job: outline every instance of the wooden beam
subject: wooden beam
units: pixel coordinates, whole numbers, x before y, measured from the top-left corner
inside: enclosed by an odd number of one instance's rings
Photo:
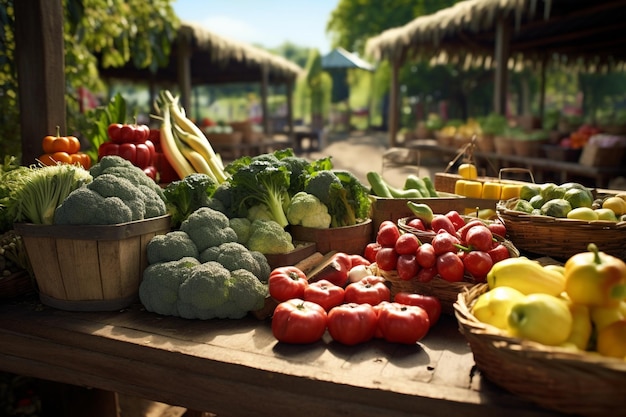
[[[14,2],[15,14],[15,32],[16,54],[22,147],[22,164],[27,165],[32,164],[42,153],[41,142],[44,136],[55,133],[57,125],[62,135],[67,133],[66,122],[64,59],[63,24],[63,10],[61,0],[21,0]]]
[[[496,24],[496,38],[494,55],[496,63],[494,85],[494,113],[502,115],[506,113],[507,87],[508,77],[508,70],[507,66],[509,55],[509,45],[511,28],[508,21],[502,17],[498,17]]]
[[[261,100],[262,120],[262,124],[263,132],[268,133],[269,131],[269,121],[270,119],[268,102],[269,78],[269,69],[267,65],[263,64],[261,67]]]

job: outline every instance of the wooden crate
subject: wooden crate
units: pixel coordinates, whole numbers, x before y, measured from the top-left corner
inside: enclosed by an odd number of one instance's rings
[[[325,254],[332,251],[336,251],[351,254],[363,254],[366,245],[372,241],[373,225],[372,218],[353,226],[349,226],[324,229],[305,227],[293,224],[290,228],[290,232],[294,240],[301,241],[315,242],[318,252]]]
[[[167,233],[170,229],[170,215],[113,225],[41,225],[21,223],[14,224],[16,232],[22,236],[33,270],[42,303],[58,309],[74,311],[114,311],[128,306],[137,299],[139,287],[144,270],[147,266],[146,247],[151,238],[158,234]]]

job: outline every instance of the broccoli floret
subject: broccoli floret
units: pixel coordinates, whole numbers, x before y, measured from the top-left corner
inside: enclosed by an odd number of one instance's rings
[[[145,218],[146,207],[143,199],[137,187],[133,185],[130,181],[122,177],[110,174],[103,174],[96,177],[87,187],[104,197],[119,197],[130,209],[132,213],[132,220],[141,220]]]
[[[316,197],[329,208],[331,201],[330,191],[333,185],[342,185],[340,180],[332,171],[329,170],[325,171],[319,171],[310,175],[307,180],[303,191]]]
[[[250,235],[250,231],[251,221],[246,218],[235,217],[229,220],[230,227],[235,231],[238,237],[237,242],[245,245]]]
[[[135,166],[129,161],[116,155],[108,155],[101,158],[99,162],[91,167],[89,171],[94,178],[100,175],[107,173],[125,178],[135,185],[137,186],[141,184],[145,185],[153,189],[165,203],[165,197],[162,188],[144,173],[142,169]]]
[[[139,293],[140,301],[148,311],[163,315],[179,316],[178,306],[179,290],[181,284],[187,280],[194,268],[200,264],[196,258],[186,257],[179,260],[166,262],[156,263],[148,266],[144,271],[142,281],[139,288]]]
[[[289,252],[294,250],[295,248],[292,242],[292,236],[274,221],[254,220],[251,225],[251,233],[247,243],[248,249],[266,254],[280,254]]]
[[[254,160],[249,165],[241,167],[233,173],[229,179],[233,193],[233,198],[234,206],[238,208],[244,207],[248,208],[259,203],[264,204],[268,207],[273,219],[282,227],[288,226],[288,222],[283,207],[284,200],[288,195],[290,177],[290,173],[285,165],[262,160]]]
[[[290,204],[287,209],[286,214],[291,225],[300,225],[313,228],[329,228],[331,223],[331,218],[327,206],[320,201],[317,197],[302,191],[295,194],[291,200]]]
[[[225,214],[207,207],[202,207],[195,211],[184,220],[180,226],[180,230],[185,231],[196,245],[200,253],[207,248],[220,245],[224,243],[237,241],[237,233],[230,227],[228,218]]]
[[[166,204],[152,188],[140,184],[137,188],[139,189],[142,198],[144,202],[145,208],[144,218],[150,218],[162,216],[167,214]]]
[[[241,211],[234,207],[234,200],[232,188],[230,182],[226,181],[218,186],[214,192],[212,196],[213,204],[219,204],[222,206],[219,210],[228,216],[229,218],[238,217],[245,215],[245,208]]]
[[[208,207],[211,202],[211,196],[217,187],[217,183],[211,176],[201,173],[193,173],[179,180],[174,181],[167,185],[163,192],[165,196],[168,210],[172,217],[172,223],[173,227],[179,227],[182,222],[192,213],[200,207]]]
[[[263,307],[265,299],[268,294],[267,287],[253,274],[249,271],[244,269],[240,269],[231,272],[231,278],[229,281],[229,296],[230,304],[228,302],[229,310],[221,309],[220,314],[225,317],[235,319],[244,317],[250,311],[257,310]]]
[[[219,246],[219,251],[217,261],[230,271],[234,271],[238,269],[245,269],[253,273],[258,272],[259,267],[256,260],[245,246],[236,242],[228,242]]]
[[[180,286],[178,292],[178,310],[181,317],[191,319],[209,319],[217,317],[216,313],[216,309],[229,300],[229,287],[228,283],[231,277],[231,273],[223,266],[217,262],[211,261],[199,265],[194,268],[189,276]]]
[[[55,210],[54,215],[54,223],[65,225],[104,225],[130,222],[132,219],[132,213],[130,208],[118,197],[104,197],[85,186],[71,192]]]
[[[267,283],[270,274],[272,269],[265,255],[258,251],[251,250],[250,252],[252,256],[256,259],[259,268],[258,272],[254,274],[262,283]]]
[[[164,234],[154,236],[148,243],[146,247],[147,260],[149,264],[178,260],[185,257],[199,258],[199,253],[197,248],[187,233],[179,230],[175,230]]]

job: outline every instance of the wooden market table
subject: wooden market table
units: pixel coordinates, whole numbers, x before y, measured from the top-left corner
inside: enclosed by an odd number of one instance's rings
[[[148,313],[138,304],[122,311],[110,312],[66,312],[43,306],[35,296],[3,302],[0,306],[0,370],[42,379],[144,398],[194,410],[206,410],[221,416],[357,416],[361,417],[426,416],[478,416],[536,417],[561,415],[535,406],[500,389],[482,378],[474,368],[473,356],[453,317],[445,316],[419,344],[408,346],[388,343],[378,340],[351,347],[333,343],[327,333],[322,341],[311,345],[286,345],[278,343],[272,335],[269,321],[251,317],[240,320],[187,320]]]

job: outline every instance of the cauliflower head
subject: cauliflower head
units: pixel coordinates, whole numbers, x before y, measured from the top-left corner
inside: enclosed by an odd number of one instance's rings
[[[280,254],[289,252],[295,249],[293,243],[291,234],[284,230],[277,222],[269,220],[254,220],[251,226],[251,233],[247,243],[248,249],[266,254]]]
[[[287,218],[290,224],[295,225],[301,225],[305,227],[318,228],[329,228],[331,223],[331,218],[327,206],[323,203],[314,195],[302,191],[295,194],[292,198],[287,208],[286,213]]]

